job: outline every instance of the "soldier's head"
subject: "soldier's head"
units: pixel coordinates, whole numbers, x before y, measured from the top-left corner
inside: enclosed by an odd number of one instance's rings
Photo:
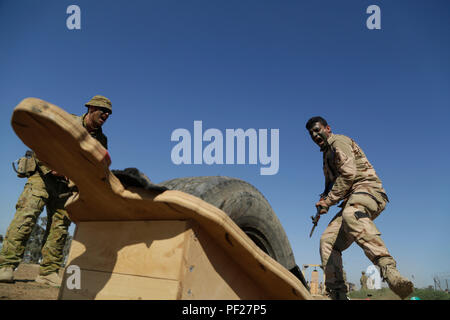
[[[85,105],[88,109],[88,115],[86,116],[86,120],[92,128],[99,128],[105,123],[109,116],[112,112],[112,105],[109,99],[105,97],[100,95],[96,95],[89,101]]]
[[[365,273],[365,271],[362,271],[362,275],[366,274]]]
[[[310,135],[312,140],[323,150],[327,143],[327,139],[330,137],[331,133],[331,129],[326,120],[319,116],[314,117],[310,118],[306,124],[306,128],[308,131]]]

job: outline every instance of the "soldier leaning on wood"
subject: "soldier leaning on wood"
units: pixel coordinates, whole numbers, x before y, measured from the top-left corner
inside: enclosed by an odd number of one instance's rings
[[[61,279],[58,274],[64,259],[63,251],[71,222],[65,209],[64,205],[71,192],[68,179],[64,176],[49,168],[35,156],[34,152],[27,152],[28,157],[24,159],[23,171],[18,171],[19,177],[27,177],[27,181],[16,205],[16,212],[5,236],[3,246],[0,252],[0,282],[14,282],[13,272],[22,260],[27,242],[39,216],[46,205],[48,214],[46,231],[44,235],[42,251],[42,260],[36,282],[60,287]],[[107,149],[107,138],[102,131],[102,127],[112,112],[111,101],[105,97],[97,95],[85,104],[89,111],[82,116],[73,115],[85,129]]]

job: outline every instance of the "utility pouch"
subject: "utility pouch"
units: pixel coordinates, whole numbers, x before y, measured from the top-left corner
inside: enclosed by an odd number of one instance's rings
[[[35,173],[37,168],[36,163],[36,162],[33,151],[29,150],[27,150],[24,157],[22,157],[17,160],[12,162],[13,170],[18,174],[16,175],[20,178],[27,178],[34,174]]]
[[[354,192],[350,197],[348,201],[348,205],[358,204],[362,205],[367,208],[370,212],[370,213],[375,212],[379,209],[380,204],[374,196],[368,193],[364,192]]]

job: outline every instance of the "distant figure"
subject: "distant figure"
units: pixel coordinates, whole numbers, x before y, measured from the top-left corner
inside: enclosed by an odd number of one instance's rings
[[[368,277],[366,276],[364,271],[362,271],[362,275],[360,279],[361,289],[362,290],[366,290],[368,289],[367,285]]]
[[[377,290],[381,289],[381,283],[382,281],[379,270],[378,269],[375,265],[370,265],[366,270],[366,274],[368,277],[368,289],[373,289]]]
[[[401,275],[396,267],[396,262],[387,249],[373,220],[377,218],[389,201],[381,182],[374,169],[361,148],[354,140],[344,135],[334,134],[325,119],[318,116],[308,120],[306,126],[311,138],[319,147],[323,155],[323,170],[325,178],[325,186],[324,190],[315,206],[320,210],[319,214],[326,214],[331,206],[340,203],[341,210],[332,219],[323,233],[320,240],[320,254],[325,276],[325,285],[332,300],[348,300],[347,294],[348,290],[343,274],[342,252],[355,242],[360,246],[369,260],[381,268],[382,275],[392,290],[403,299],[413,292],[413,283]]]
[[[374,283],[373,279],[369,278],[367,280],[367,287],[368,289],[373,290],[374,288]]]

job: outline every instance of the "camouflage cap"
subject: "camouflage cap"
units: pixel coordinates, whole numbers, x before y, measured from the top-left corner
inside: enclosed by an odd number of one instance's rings
[[[95,106],[104,108],[109,109],[112,114],[112,106],[111,101],[107,98],[103,96],[99,95],[95,95],[92,99],[85,104],[86,107],[91,106]]]

